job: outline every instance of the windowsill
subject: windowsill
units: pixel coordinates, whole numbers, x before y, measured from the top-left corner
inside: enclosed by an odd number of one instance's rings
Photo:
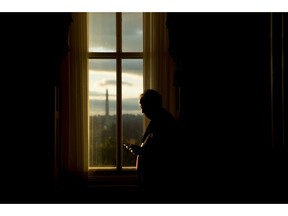
[[[89,187],[97,188],[100,187],[102,188],[107,187],[137,187],[138,182],[137,181],[137,174],[135,168],[135,167],[131,168],[127,168],[120,171],[113,168],[89,169],[88,178]]]

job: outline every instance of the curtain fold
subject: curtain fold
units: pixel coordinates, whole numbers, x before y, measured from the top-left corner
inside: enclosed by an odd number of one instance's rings
[[[63,143],[62,168],[64,175],[68,175],[67,180],[71,181],[71,178],[79,183],[78,181],[86,182],[88,175],[88,79],[87,75],[88,59],[87,18],[87,13],[72,13],[72,22],[70,28],[69,41],[70,47],[68,69],[68,86],[66,90],[68,97],[68,106],[66,115],[68,119],[67,127],[65,136],[67,136],[66,143]]]
[[[62,141],[62,158],[61,169],[65,175],[68,173],[66,180],[71,182],[71,179],[76,179],[78,184],[78,179],[87,183],[88,177],[88,144],[89,140],[88,115],[88,13],[78,13],[72,13],[72,22],[70,26],[69,37],[70,50],[68,54],[68,69],[65,78],[65,82],[67,86],[65,86],[65,100],[68,105],[62,111],[61,118],[65,118],[62,127],[64,131]],[[144,65],[143,78],[144,82],[143,89],[152,88],[158,91],[163,97],[163,106],[176,116],[177,107],[176,100],[176,88],[173,84],[174,70],[174,66],[168,51],[168,33],[166,25],[166,13],[143,13],[144,31]]]
[[[144,76],[143,78],[144,82],[143,89],[151,88],[157,90],[162,95],[163,99],[163,106],[169,110],[176,118],[177,114],[176,92],[177,90],[173,83],[174,81],[174,64],[168,50],[169,45],[168,36],[168,32],[166,22],[167,13],[143,13],[144,31],[144,64],[143,66],[144,70],[143,72]]]

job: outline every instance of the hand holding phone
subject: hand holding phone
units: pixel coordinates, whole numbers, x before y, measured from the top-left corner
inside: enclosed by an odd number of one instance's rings
[[[129,148],[131,144],[128,144],[124,143],[123,145],[126,149],[130,149]]]
[[[127,144],[125,143],[122,145],[132,153],[135,154],[140,154],[141,150],[141,147],[137,145],[133,144]]]

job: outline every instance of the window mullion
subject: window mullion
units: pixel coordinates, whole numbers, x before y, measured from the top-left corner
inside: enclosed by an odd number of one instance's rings
[[[116,123],[117,127],[116,132],[117,130],[117,137],[116,142],[117,148],[116,146],[117,152],[117,160],[116,167],[117,165],[117,170],[121,170],[122,168],[122,74],[121,76],[122,70],[122,62],[121,58],[122,46],[122,14],[120,13],[116,13],[116,80],[117,78],[116,83],[117,94],[116,98],[117,104],[117,110],[116,108],[117,118]]]
[[[89,60],[90,59],[115,59],[117,54],[114,52],[109,53],[105,52],[92,52],[88,53]]]
[[[138,142],[138,135],[139,128],[135,133],[130,135],[130,130],[126,131],[126,129],[131,127],[130,122],[127,126],[127,122],[132,121],[129,115],[135,114],[129,111],[129,107],[126,111],[126,105],[127,101],[122,101],[123,97],[129,97],[128,104],[129,105],[131,97],[134,100],[133,92],[130,97],[130,91],[127,95],[127,89],[134,89],[134,86],[122,86],[122,81],[129,82],[132,80],[140,86],[138,78],[130,77],[131,73],[138,72],[138,68],[134,68],[134,64],[141,66],[141,58],[143,61],[143,51],[135,49],[130,47],[133,40],[127,42],[127,52],[123,52],[123,40],[126,35],[129,37],[130,26],[134,28],[134,22],[126,29],[127,19],[123,20],[123,13],[119,12],[109,14],[113,16],[116,23],[107,19],[103,19],[103,21],[108,20],[115,29],[106,33],[114,35],[114,39],[116,43],[108,43],[110,36],[106,41],[105,34],[103,34],[101,26],[101,16],[99,15],[99,19],[95,19],[98,15],[94,17],[95,25],[90,26],[93,31],[89,31],[94,35],[95,39],[94,43],[91,42],[93,52],[88,52],[88,57],[91,62],[91,75],[89,69],[89,78],[91,76],[91,80],[97,79],[97,86],[101,79],[103,74],[103,80],[116,79],[116,86],[110,88],[116,93],[116,97],[109,92],[112,96],[112,100],[113,115],[108,115],[112,118],[107,122],[107,127],[104,134],[100,129],[96,131],[96,133],[91,135],[92,145],[92,151],[95,152],[89,160],[92,165],[89,169],[104,170],[113,170],[120,173],[134,166],[134,158],[128,153],[124,152],[123,146],[122,144],[125,138],[125,142]],[[97,122],[91,126],[95,131],[95,127],[99,127],[103,126],[103,122],[100,120],[105,116],[96,112],[95,117],[93,112],[92,120],[93,119],[92,123]],[[97,101],[97,107],[101,102],[98,103],[98,98],[94,94],[95,85],[93,83],[90,89],[93,89],[91,96],[91,106],[95,112],[98,108],[93,106],[95,101]],[[110,67],[109,70],[113,67],[114,77],[108,78],[109,76],[113,76],[111,72],[108,76],[105,69],[106,65]],[[140,118],[138,112],[135,116],[135,122],[140,129],[139,122]],[[94,29],[99,25],[99,34],[96,39]],[[110,130],[114,135],[111,140],[109,134]],[[123,75],[123,69],[123,67],[128,70]],[[116,99],[116,109],[115,111],[114,103]],[[123,29],[122,22],[126,22]],[[124,37],[122,30],[126,32]],[[98,86],[99,92],[102,87]],[[103,50],[101,44],[101,43],[106,42],[103,44]],[[107,14],[102,14],[104,18]],[[96,118],[96,114],[101,116]],[[110,44],[113,48],[109,48]],[[96,70],[97,74],[93,72]],[[106,101],[108,98],[106,94]],[[131,68],[131,63],[133,67]]]

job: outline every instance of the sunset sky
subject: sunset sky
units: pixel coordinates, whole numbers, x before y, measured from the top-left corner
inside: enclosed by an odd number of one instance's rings
[[[90,111],[90,115],[98,114],[103,115],[105,112],[106,88],[108,90],[109,96],[109,114],[114,115],[116,112],[116,61],[112,59],[94,59],[89,61],[89,89]],[[143,61],[138,59],[126,59],[122,61],[122,108],[123,114],[126,113],[140,114],[139,103],[139,96],[143,90]],[[115,25],[115,13],[95,13],[89,17],[89,52],[115,52],[116,48]],[[143,52],[143,46],[142,15],[133,13],[124,13],[122,21],[122,31],[123,51],[132,52]]]

